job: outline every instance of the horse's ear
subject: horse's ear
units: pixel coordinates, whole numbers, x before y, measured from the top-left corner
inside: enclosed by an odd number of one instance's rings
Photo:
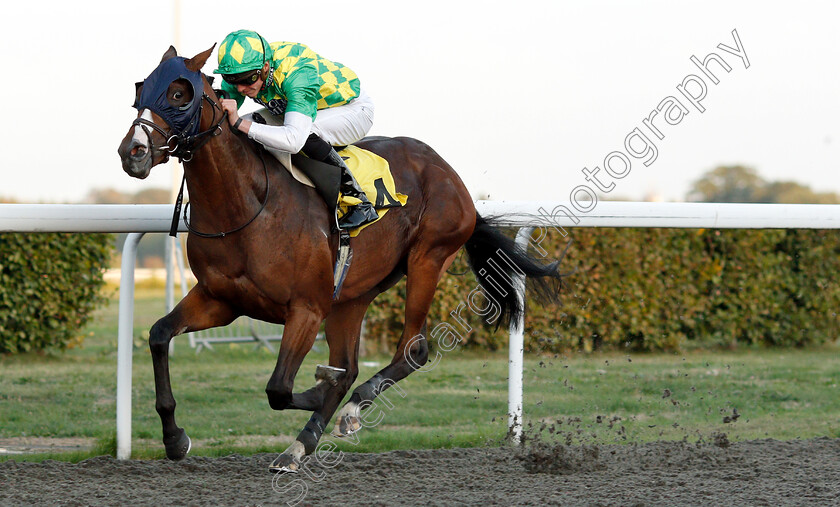
[[[188,59],[184,62],[187,68],[191,71],[195,72],[201,70],[215,47],[215,43],[209,49],[197,55],[192,58]]]
[[[161,60],[161,62],[168,60],[177,56],[177,52],[174,46],[170,46],[169,48],[164,54]]]

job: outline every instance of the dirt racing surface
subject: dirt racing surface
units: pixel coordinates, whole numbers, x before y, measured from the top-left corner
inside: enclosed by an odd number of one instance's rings
[[[110,457],[98,457],[75,464],[52,461],[41,463],[0,462],[0,505],[285,505],[633,505],[838,505],[840,501],[840,439],[825,438],[785,442],[766,440],[730,443],[724,438],[706,443],[661,442],[639,445],[566,446],[542,444],[524,450],[511,447],[387,452],[382,454],[327,454],[297,475],[272,476],[266,469],[275,455],[233,456],[221,458],[192,457],[181,461],[118,461]]]

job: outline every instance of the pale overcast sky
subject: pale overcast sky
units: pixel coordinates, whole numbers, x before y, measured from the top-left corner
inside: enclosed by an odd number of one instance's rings
[[[656,192],[668,200],[682,200],[691,182],[720,163],[754,166],[764,178],[797,180],[818,190],[840,192],[840,36],[836,26],[840,13],[839,2],[681,1],[491,2],[430,1],[320,2],[181,0],[179,53],[191,57],[238,28],[256,29],[269,40],[301,41],[326,57],[351,66],[377,104],[373,135],[410,136],[426,141],[459,172],[474,195],[484,191],[494,199],[568,199],[572,189],[587,182],[581,169],[603,167],[605,157],[617,150],[627,155],[624,138],[638,127],[657,148],[657,159],[648,165],[632,157],[630,170],[620,179],[598,172],[601,184],[612,188],[609,195],[639,199]],[[174,0],[124,2],[8,2],[0,22],[4,39],[2,88],[4,120],[0,124],[0,195],[28,202],[74,202],[95,186],[133,192],[150,186],[169,187],[171,168],[156,167],[147,181],[133,180],[122,171],[116,150],[136,113],[131,107],[135,82],[149,75],[168,46],[175,42]],[[665,123],[661,114],[651,120],[664,138],[658,139],[644,121],[668,96],[678,99],[688,111],[675,126]],[[676,89],[689,74],[701,77],[707,88],[701,112]],[[714,51],[732,68],[728,73],[713,62],[708,66],[720,81],[715,85],[690,60],[691,55],[703,59]],[[736,29],[750,68],[742,58],[719,48],[719,44],[738,49],[732,31]],[[617,155],[611,159],[615,175],[623,170]],[[687,85],[688,94],[700,91],[697,83]],[[215,68],[215,52],[204,72]]]

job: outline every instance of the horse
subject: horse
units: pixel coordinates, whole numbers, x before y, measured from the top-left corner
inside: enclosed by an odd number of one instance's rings
[[[118,148],[124,171],[134,178],[147,178],[152,168],[174,156],[181,158],[191,206],[187,252],[197,283],[173,310],[151,326],[149,341],[154,371],[156,410],[160,417],[166,456],[174,461],[186,457],[192,442],[175,420],[176,402],[171,389],[167,345],[175,335],[226,325],[241,315],[285,325],[275,367],[264,391],[273,410],[301,409],[314,412],[296,439],[269,467],[272,472],[298,472],[302,458],[314,451],[320,437],[358,376],[359,337],[364,314],[376,296],[407,277],[403,330],[391,362],[356,388],[337,414],[333,434],[341,438],[362,429],[362,412],[379,394],[427,362],[426,318],[439,281],[463,246],[485,296],[501,307],[500,324],[522,315],[523,307],[514,290],[507,290],[487,275],[497,270],[497,277],[523,275],[536,281],[547,299],[559,297],[559,260],[546,265],[523,250],[488,218],[479,216],[466,186],[450,165],[426,144],[411,138],[367,137],[356,145],[388,160],[398,191],[408,196],[407,204],[390,211],[351,240],[354,257],[338,299],[333,300],[333,271],[339,239],[327,203],[311,188],[298,182],[264,148],[229,127],[210,78],[200,72],[214,48],[185,59],[171,45],[156,68],[145,81],[137,83],[135,102],[138,114]],[[293,392],[295,378],[304,358],[313,345],[322,322],[329,350],[329,366],[317,367],[315,386],[303,392]],[[492,261],[499,254],[506,259]]]

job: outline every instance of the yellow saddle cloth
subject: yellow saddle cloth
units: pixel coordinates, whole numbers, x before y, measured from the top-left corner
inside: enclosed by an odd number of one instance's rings
[[[351,145],[338,152],[346,164],[376,210],[379,217],[376,221],[366,224],[350,231],[350,236],[355,237],[365,228],[382,218],[390,208],[400,207],[406,204],[408,196],[396,192],[394,180],[390,170],[388,161],[372,152]],[[339,194],[338,207],[338,213],[339,219],[345,215],[351,206],[361,203],[359,199]]]

